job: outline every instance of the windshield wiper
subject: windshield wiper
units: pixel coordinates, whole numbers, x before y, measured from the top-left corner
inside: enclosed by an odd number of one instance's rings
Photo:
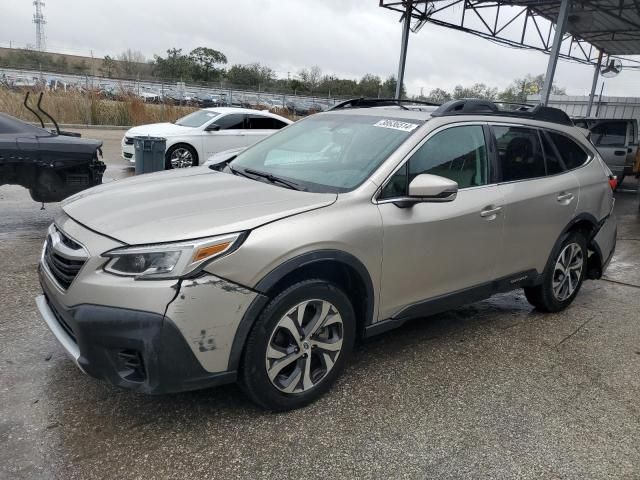
[[[296,183],[271,174],[271,173],[245,168],[244,171],[245,174],[250,174],[259,177],[263,178],[274,184],[278,183],[288,188],[300,191],[307,190],[300,185]],[[234,171],[239,171],[237,170],[231,170]]]

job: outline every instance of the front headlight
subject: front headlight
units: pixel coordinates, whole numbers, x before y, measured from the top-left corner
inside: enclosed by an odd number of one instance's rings
[[[130,276],[139,279],[177,278],[193,272],[207,262],[213,259],[229,253],[238,247],[245,236],[242,232],[232,234],[176,243],[119,248],[105,253],[102,256],[111,258],[104,267],[105,272],[122,276]]]

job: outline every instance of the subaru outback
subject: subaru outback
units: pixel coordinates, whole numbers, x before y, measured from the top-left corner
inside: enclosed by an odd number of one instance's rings
[[[542,106],[505,110],[487,101],[463,100],[432,107],[363,99],[349,101],[295,123],[219,164],[139,176],[81,192],[63,203],[63,212],[50,227],[38,267],[43,294],[36,299],[42,317],[77,366],[85,373],[123,387],[153,394],[198,389],[237,381],[252,400],[270,410],[301,408],[327,391],[346,365],[355,341],[391,330],[406,322],[515,289],[523,289],[528,301],[540,311],[559,312],[574,300],[584,280],[600,278],[614,251],[616,232],[613,196],[607,169],[596,149],[563,112]]]

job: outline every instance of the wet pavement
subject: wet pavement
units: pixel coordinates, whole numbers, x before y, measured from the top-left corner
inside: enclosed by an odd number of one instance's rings
[[[80,374],[38,316],[33,299],[39,291],[36,267],[46,228],[60,208],[52,204],[42,211],[23,188],[0,186],[0,346],[0,478],[81,478],[462,478],[640,478],[640,218],[635,194],[618,192],[616,208],[620,225],[617,251],[604,281],[587,281],[572,307],[558,314],[535,313],[518,291],[440,315],[417,321],[357,347],[352,363],[329,394],[305,409],[283,414],[269,414],[252,405],[235,386],[182,394],[152,397],[121,390]],[[104,138],[108,179],[129,175],[118,155],[120,131],[82,131],[83,135]]]

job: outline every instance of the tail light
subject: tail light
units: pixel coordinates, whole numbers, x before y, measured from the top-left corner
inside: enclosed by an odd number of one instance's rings
[[[611,189],[615,191],[617,187],[617,177],[613,175],[609,175],[608,178],[608,182],[611,188]]]

